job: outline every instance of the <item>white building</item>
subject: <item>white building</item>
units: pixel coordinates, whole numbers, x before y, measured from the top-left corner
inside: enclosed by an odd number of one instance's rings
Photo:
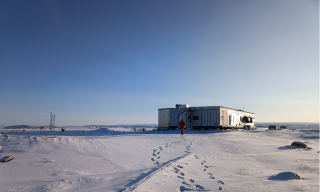
[[[175,108],[164,108],[158,109],[158,128],[179,128],[179,122],[183,119],[186,123],[186,128],[192,128],[197,129],[202,128],[206,129],[221,128],[245,128],[243,126],[254,127],[254,113],[249,112],[238,109],[234,109],[221,106],[190,107],[187,103],[186,105],[177,104]]]

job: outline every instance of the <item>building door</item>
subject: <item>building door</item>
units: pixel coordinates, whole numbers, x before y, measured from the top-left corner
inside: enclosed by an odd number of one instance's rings
[[[185,128],[186,127],[187,129],[189,125],[188,118],[188,112],[183,112],[183,113],[178,115],[178,128],[180,128],[179,123],[183,120],[186,124]]]

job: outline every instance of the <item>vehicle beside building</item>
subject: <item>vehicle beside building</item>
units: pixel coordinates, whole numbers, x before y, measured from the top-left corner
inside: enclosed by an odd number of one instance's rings
[[[234,109],[226,107],[220,106],[213,106],[191,107],[188,105],[177,104],[175,108],[162,108],[158,109],[158,128],[178,128],[179,122],[183,119],[186,123],[186,128],[201,129],[199,128],[210,129],[214,129],[218,128],[222,129],[235,128],[242,128],[247,127],[251,128],[254,127],[254,113],[245,111],[240,109]]]

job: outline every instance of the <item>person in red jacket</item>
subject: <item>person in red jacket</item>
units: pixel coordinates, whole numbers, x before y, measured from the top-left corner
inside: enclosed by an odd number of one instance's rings
[[[179,123],[181,131],[181,135],[185,134],[184,133],[184,129],[186,124],[183,120],[182,118],[182,121]]]

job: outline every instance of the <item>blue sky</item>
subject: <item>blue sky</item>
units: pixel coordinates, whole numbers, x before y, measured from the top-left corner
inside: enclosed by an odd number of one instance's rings
[[[173,107],[178,103],[194,106],[224,106],[239,109],[244,107],[246,111],[255,112],[257,122],[319,122],[319,1],[313,0],[300,1],[284,0],[246,0],[158,1],[32,1],[0,1],[0,125],[28,124],[39,125],[49,124],[49,111],[53,111],[57,114],[56,125],[157,123],[157,108]]]

